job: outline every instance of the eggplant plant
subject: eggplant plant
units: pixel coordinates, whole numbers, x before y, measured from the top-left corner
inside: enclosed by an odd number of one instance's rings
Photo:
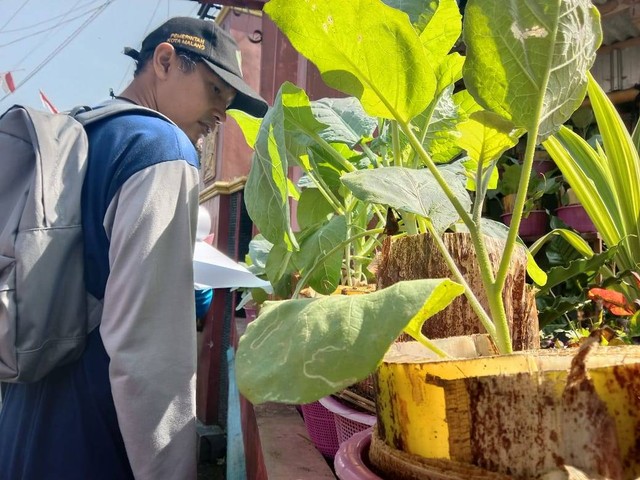
[[[303,56],[315,64],[328,85],[357,99],[365,113],[376,120],[378,138],[370,141],[365,133],[352,145],[327,135],[328,125],[315,113],[305,94],[291,85],[284,85],[262,124],[236,114],[256,155],[246,188],[255,198],[247,200],[248,211],[262,232],[283,253],[277,267],[284,272],[298,255],[305,257],[302,237],[295,234],[288,223],[289,196],[298,194],[287,181],[288,165],[297,163],[307,173],[319,166],[319,159],[340,172],[340,182],[320,193],[325,199],[338,192],[347,211],[359,204],[379,217],[387,206],[403,213],[406,232],[431,234],[451,268],[451,278],[406,281],[372,294],[346,297],[336,296],[268,302],[240,340],[235,364],[239,388],[250,401],[309,402],[346,387],[370,374],[401,330],[437,351],[421,332],[422,323],[463,293],[502,353],[513,351],[502,294],[518,235],[536,146],[558,131],[582,102],[586,92],[587,76],[602,38],[598,10],[587,0],[513,0],[506,5],[502,0],[468,0],[462,29],[461,15],[454,0],[404,2],[372,0],[344,1],[270,0],[264,10]],[[499,226],[481,217],[482,206],[487,190],[496,186],[495,162],[526,133],[528,139],[510,228]],[[483,309],[440,239],[443,232],[452,228],[470,232],[489,303],[489,312]],[[491,266],[483,239],[486,233],[505,237],[504,254],[496,271]],[[313,266],[359,236],[371,235],[365,230],[350,236],[342,233],[333,248],[314,250]],[[451,52],[462,32],[467,57]],[[257,207],[278,213],[260,225]],[[544,272],[528,270],[538,284],[545,284]],[[350,222],[342,215],[334,215],[324,224]],[[466,90],[454,94],[454,85],[462,78]],[[352,147],[346,157],[340,144]],[[461,152],[467,152],[462,161],[454,158]],[[316,246],[324,234],[313,239]]]

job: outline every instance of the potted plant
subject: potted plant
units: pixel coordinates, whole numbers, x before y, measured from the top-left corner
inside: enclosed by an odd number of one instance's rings
[[[316,2],[271,0],[264,9],[302,54],[315,63],[328,84],[358,98],[369,115],[390,120],[395,157],[410,166],[424,165],[425,169],[390,167],[355,170],[340,179],[355,197],[370,204],[386,205],[409,214],[410,223],[430,233],[445,259],[452,259],[441,243],[442,224],[434,221],[445,206],[425,211],[422,191],[436,188],[445,196],[472,239],[488,301],[487,313],[452,260],[452,279],[430,279],[399,282],[373,294],[352,297],[333,296],[268,303],[240,341],[237,359],[239,388],[251,401],[280,401],[298,403],[319,398],[366,376],[377,367],[381,399],[374,439],[387,451],[401,450],[421,456],[420,464],[434,467],[434,456],[446,464],[525,476],[559,468],[570,463],[589,472],[617,478],[629,478],[640,473],[633,432],[640,422],[632,407],[613,412],[613,404],[635,405],[637,399],[626,389],[607,380],[621,374],[630,382],[638,365],[636,351],[613,356],[583,349],[578,356],[531,353],[513,354],[503,292],[506,276],[517,242],[536,145],[556,132],[583,100],[587,73],[601,38],[597,11],[588,1],[554,2],[513,1],[508,9],[496,0],[469,1],[466,7],[464,37],[467,59],[447,52],[460,34],[458,5],[444,0],[422,12],[402,13],[379,2]],[[462,292],[502,354],[483,358],[433,360],[424,352],[413,362],[381,360],[401,330],[405,330],[441,357],[448,354],[422,334],[422,324]],[[465,87],[485,110],[476,111],[457,127],[458,144],[471,157],[465,168],[475,188],[473,203],[456,189],[458,184],[434,163],[414,123],[425,114],[430,127],[439,80],[454,77],[463,62]],[[497,270],[493,268],[484,246],[483,231],[496,226],[481,220],[482,203],[498,158],[526,130],[527,144],[513,215]],[[281,97],[260,128],[263,142],[273,150],[288,145],[278,136],[287,125],[274,122],[285,108]],[[473,339],[463,340],[457,355],[482,353]],[[309,111],[300,97],[290,112],[299,120]],[[530,273],[544,285],[544,274],[530,265]],[[400,389],[393,379],[402,379],[417,389]],[[406,138],[409,154],[403,155],[400,133]],[[444,31],[454,39],[450,44],[442,41]],[[427,446],[427,452],[416,446],[415,438]],[[267,367],[258,359],[271,358]]]
[[[561,196],[562,201],[560,206],[556,207],[556,214],[566,225],[580,233],[596,233],[596,228],[586,212],[586,211],[571,188],[567,188]]]
[[[557,192],[559,188],[557,177],[546,173],[539,173],[531,170],[528,190],[523,212],[523,217],[520,224],[519,235],[526,240],[539,238],[548,231],[549,223],[549,217],[542,205],[543,196]],[[512,214],[522,172],[523,164],[506,156],[502,168],[501,178],[499,184],[499,191],[502,195],[503,212],[501,218],[505,224],[510,225]]]

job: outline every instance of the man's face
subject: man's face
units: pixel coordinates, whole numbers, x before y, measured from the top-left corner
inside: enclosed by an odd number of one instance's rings
[[[203,136],[213,130],[216,124],[226,120],[226,110],[236,96],[236,90],[227,84],[216,74],[203,63],[198,62],[194,71],[186,71],[181,67],[180,60],[176,58],[175,66],[179,66],[171,71],[169,81],[166,85],[165,97],[162,101],[162,112],[174,121],[187,135],[194,144]]]

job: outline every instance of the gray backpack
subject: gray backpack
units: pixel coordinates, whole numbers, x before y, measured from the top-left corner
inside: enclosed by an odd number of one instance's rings
[[[52,114],[21,106],[13,106],[0,117],[0,382],[32,382],[41,379],[55,367],[76,360],[83,351],[87,334],[100,323],[102,304],[85,290],[81,216],[81,193],[87,164],[88,140],[83,126],[121,112],[133,110],[164,118],[161,114],[132,104],[112,103],[97,109],[79,108],[70,113]]]

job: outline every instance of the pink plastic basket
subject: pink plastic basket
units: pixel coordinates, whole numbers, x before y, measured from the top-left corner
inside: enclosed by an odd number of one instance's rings
[[[335,422],[333,413],[323,406],[319,401],[301,405],[304,422],[310,437],[317,450],[326,457],[333,458],[338,450],[339,445]]]
[[[331,412],[334,416],[336,430],[339,444],[343,443],[349,439],[355,434],[370,428],[376,421],[375,415],[360,412],[347,406],[330,396],[319,399],[319,402]]]

